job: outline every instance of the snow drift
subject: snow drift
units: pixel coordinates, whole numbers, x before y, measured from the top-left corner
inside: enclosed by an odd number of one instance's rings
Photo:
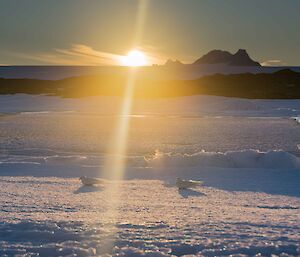
[[[129,168],[139,167],[144,168],[167,168],[178,167],[182,168],[187,167],[206,167],[229,168],[243,168],[266,169],[300,169],[300,158],[297,156],[285,151],[279,150],[272,150],[265,152],[257,150],[242,150],[238,151],[216,152],[210,152],[202,151],[190,154],[186,153],[167,153],[159,151],[149,155],[125,156],[126,166]],[[103,167],[105,161],[109,158],[113,158],[113,156],[99,155],[91,155],[87,154],[83,155],[74,154],[54,153],[54,155],[49,155],[43,156],[42,154],[38,156],[15,155],[0,157],[0,165],[30,164],[48,166],[62,166],[69,167],[96,168]]]
[[[165,153],[157,151],[154,156],[149,158],[145,158],[147,165],[152,166],[177,166],[181,167],[188,166],[206,166],[211,167],[234,168],[256,168],[279,169],[300,169],[300,158],[294,155],[284,151],[275,151],[261,152],[257,150],[243,150],[241,151],[229,151],[224,153],[214,152],[208,152],[202,151],[197,153],[191,154],[181,154]]]

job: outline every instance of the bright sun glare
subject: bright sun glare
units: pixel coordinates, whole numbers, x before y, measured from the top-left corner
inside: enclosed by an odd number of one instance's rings
[[[147,65],[147,59],[146,55],[142,52],[137,50],[131,50],[127,55],[121,58],[121,61],[122,65],[135,67],[139,66],[143,66]]]

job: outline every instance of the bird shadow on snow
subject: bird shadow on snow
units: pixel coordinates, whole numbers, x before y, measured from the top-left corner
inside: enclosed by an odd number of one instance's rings
[[[84,185],[82,186],[73,192],[75,194],[88,193],[95,192],[99,192],[103,190],[102,187],[96,186],[86,186]]]
[[[194,197],[199,197],[206,196],[206,194],[195,190],[193,189],[178,189],[178,194],[182,196],[183,198]],[[175,187],[177,186],[172,183],[168,181],[165,181],[163,185],[168,188]]]
[[[296,197],[300,197],[300,170],[292,169],[277,169],[233,168],[204,168],[199,168],[186,169],[184,174],[185,178],[204,181],[203,187],[210,187],[231,192],[255,192]],[[168,174],[168,177],[164,176],[164,186],[169,187],[173,187],[174,183],[172,184],[168,181],[171,176],[175,178],[183,175],[182,170],[174,170]]]
[[[275,195],[282,195],[296,197],[300,197],[300,174],[299,170],[293,170],[251,169],[206,169],[199,172],[195,179],[203,180],[205,186],[233,192],[258,192],[270,194]]]
[[[207,195],[203,193],[192,189],[178,189],[178,193],[184,198],[193,197],[198,197],[205,196]]]

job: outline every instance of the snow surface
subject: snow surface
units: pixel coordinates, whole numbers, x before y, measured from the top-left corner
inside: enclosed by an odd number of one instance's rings
[[[241,192],[222,190],[206,186],[197,190],[186,190],[180,191],[175,187],[158,180],[128,180],[119,183],[118,195],[110,195],[107,189],[111,184],[116,182],[106,181],[104,187],[82,187],[77,179],[65,179],[52,177],[46,178],[28,177],[1,177],[1,213],[0,256],[16,254],[32,256],[38,253],[43,256],[60,256],[64,255],[83,256],[96,256],[107,254],[126,256],[139,256],[200,255],[209,256],[237,254],[251,255],[260,254],[265,256],[282,254],[299,255],[300,229],[299,218],[300,201],[298,197],[291,197],[255,192]],[[109,214],[111,197],[120,197],[120,203],[117,209],[119,214],[111,218]]]
[[[209,96],[202,95],[194,96],[145,100],[134,100],[132,115],[143,117],[168,115],[179,116],[197,117],[206,115],[211,116],[236,116],[259,117],[295,117],[300,116],[300,100],[263,100],[251,99],[231,98],[216,96]],[[106,115],[118,115],[122,99],[118,97],[96,96],[76,99],[68,98],[62,98],[53,96],[15,94],[17,95],[0,95],[0,114],[10,114],[21,113],[27,115],[33,114],[60,113],[73,113]]]
[[[1,177],[1,231],[0,235],[1,257],[5,254],[38,254],[52,256],[57,256],[75,254],[79,256],[96,256],[109,253],[118,254],[125,256],[141,255],[150,256],[161,256],[191,254],[199,254],[207,256],[239,254],[253,255],[258,254],[266,255],[286,253],[292,255],[300,254],[299,244],[300,236],[299,218],[300,200],[296,198],[255,192],[233,192],[216,189],[212,187],[204,187],[197,190],[187,190],[179,191],[174,187],[157,180],[132,180],[120,182],[118,194],[121,198],[118,208],[118,216],[111,219],[107,213],[109,209],[109,196],[106,189],[112,182],[106,181],[104,188],[82,187],[77,179],[18,177]]]
[[[300,100],[251,100],[206,96],[137,101],[134,105],[130,126],[125,170],[121,181],[109,181],[103,165],[107,159],[114,156],[105,154],[113,126],[120,117],[117,111],[121,99],[108,97],[95,97],[79,99],[65,99],[43,96],[14,95],[10,96],[0,96],[0,224],[0,256],[209,256],[300,256],[300,130],[298,118],[300,114]],[[203,186],[194,190],[178,190],[175,186],[176,177],[203,181]],[[104,185],[97,187],[82,186],[78,178],[83,175],[104,178]]]

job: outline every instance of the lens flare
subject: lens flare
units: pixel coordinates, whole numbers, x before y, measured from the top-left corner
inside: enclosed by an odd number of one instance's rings
[[[121,58],[121,64],[125,66],[130,66],[135,67],[140,66],[144,66],[148,64],[146,55],[142,52],[137,50],[132,50],[127,54],[128,55]]]

